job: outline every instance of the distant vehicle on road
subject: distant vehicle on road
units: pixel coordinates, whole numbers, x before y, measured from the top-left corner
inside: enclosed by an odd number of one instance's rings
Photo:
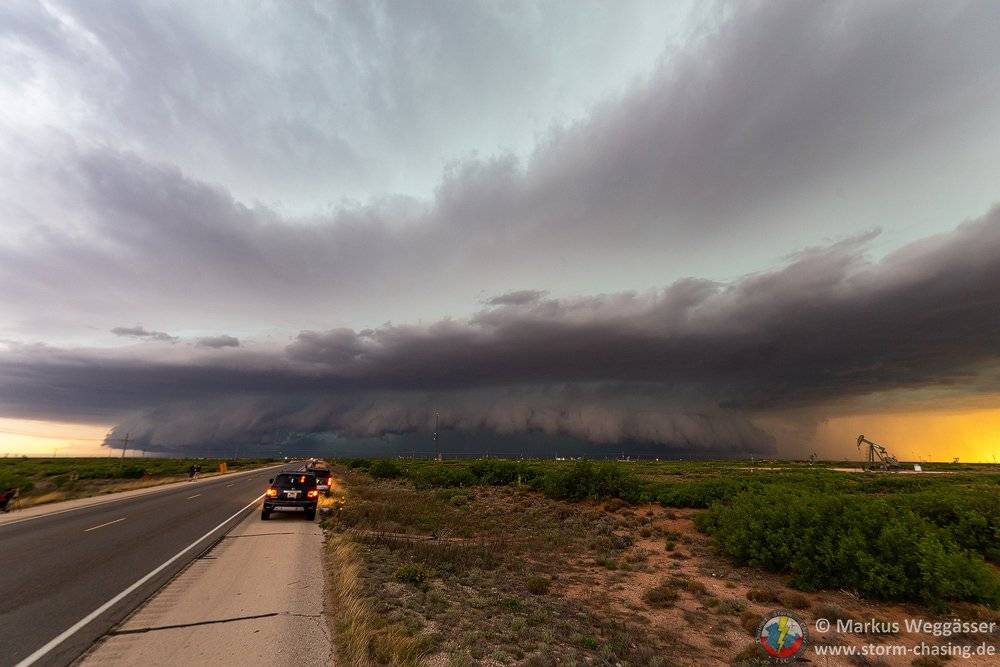
[[[310,521],[315,519],[319,493],[317,486],[317,477],[312,472],[303,471],[281,473],[270,480],[270,485],[266,490],[260,518],[264,520],[270,519],[270,514],[275,511],[303,511],[306,519]]]
[[[317,488],[324,497],[329,497],[332,483],[332,471],[321,462],[311,462],[306,466],[305,470],[314,474],[317,478]]]

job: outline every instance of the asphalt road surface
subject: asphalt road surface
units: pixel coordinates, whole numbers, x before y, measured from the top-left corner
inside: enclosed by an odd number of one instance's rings
[[[222,476],[198,483],[172,485],[154,493],[0,525],[0,666],[17,665],[28,658],[35,665],[67,665],[197,556],[205,553],[246,514],[258,508],[256,501],[277,469],[272,468],[237,476]],[[57,646],[49,643],[70,631]]]

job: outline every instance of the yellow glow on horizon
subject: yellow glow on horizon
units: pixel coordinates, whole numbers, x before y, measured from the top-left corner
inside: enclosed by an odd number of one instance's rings
[[[0,418],[0,455],[19,456],[103,456],[109,453],[108,449],[100,446],[110,427],[105,425],[79,424],[6,418]]]
[[[951,461],[957,456],[961,462],[973,462],[991,463],[1000,460],[1000,409],[991,409],[903,412],[843,416],[829,419],[818,429],[817,440],[825,451],[852,459],[860,458],[855,449],[854,440],[860,433],[883,445],[902,461]]]
[[[1000,408],[962,410],[952,409],[869,413],[832,417],[818,427],[812,445],[796,446],[789,456],[803,458],[814,448],[822,458],[861,459],[854,444],[857,434],[865,434],[868,438],[886,446],[890,452],[902,460],[911,461],[929,460],[950,461],[956,456],[963,462],[1000,462]],[[105,456],[110,452],[100,444],[111,425],[79,424],[6,418],[0,418],[0,456]]]

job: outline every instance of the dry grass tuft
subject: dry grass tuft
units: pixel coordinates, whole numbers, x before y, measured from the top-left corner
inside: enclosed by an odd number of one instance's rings
[[[762,589],[751,589],[746,593],[746,597],[749,601],[761,604],[779,604],[782,600],[775,591]]]
[[[671,606],[677,601],[679,594],[676,588],[667,583],[664,583],[646,591],[643,596],[644,601],[651,606],[660,608]]]
[[[429,638],[411,633],[399,623],[388,623],[375,613],[369,599],[366,595],[360,574],[361,566],[355,545],[343,535],[335,534],[330,539],[329,550],[331,566],[333,604],[338,651],[345,664],[358,666],[381,665],[417,665],[431,651]]]

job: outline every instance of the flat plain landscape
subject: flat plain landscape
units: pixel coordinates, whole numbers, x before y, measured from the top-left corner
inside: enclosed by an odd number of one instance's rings
[[[275,463],[276,459],[254,458],[227,459],[215,458],[154,458],[136,457],[123,459],[116,457],[0,457],[0,492],[9,489],[20,489],[19,506],[24,507],[149,487],[187,479],[191,465],[201,466],[200,477],[217,473],[224,462],[230,472],[249,469]]]
[[[837,472],[851,464],[746,463],[742,462],[434,461],[357,459],[338,462],[338,509],[326,523],[338,652],[347,663],[470,665],[476,664],[759,665],[752,638],[763,615],[772,609],[792,609],[812,627],[816,619],[892,622],[908,618],[1000,621],[1000,471],[995,466],[935,465],[931,475]],[[999,641],[997,635],[917,636],[901,632],[831,633],[811,633],[813,645],[907,645],[928,642],[941,648]],[[948,657],[923,655],[918,657],[820,658],[820,664],[944,665]],[[961,664],[996,664],[973,657]]]

